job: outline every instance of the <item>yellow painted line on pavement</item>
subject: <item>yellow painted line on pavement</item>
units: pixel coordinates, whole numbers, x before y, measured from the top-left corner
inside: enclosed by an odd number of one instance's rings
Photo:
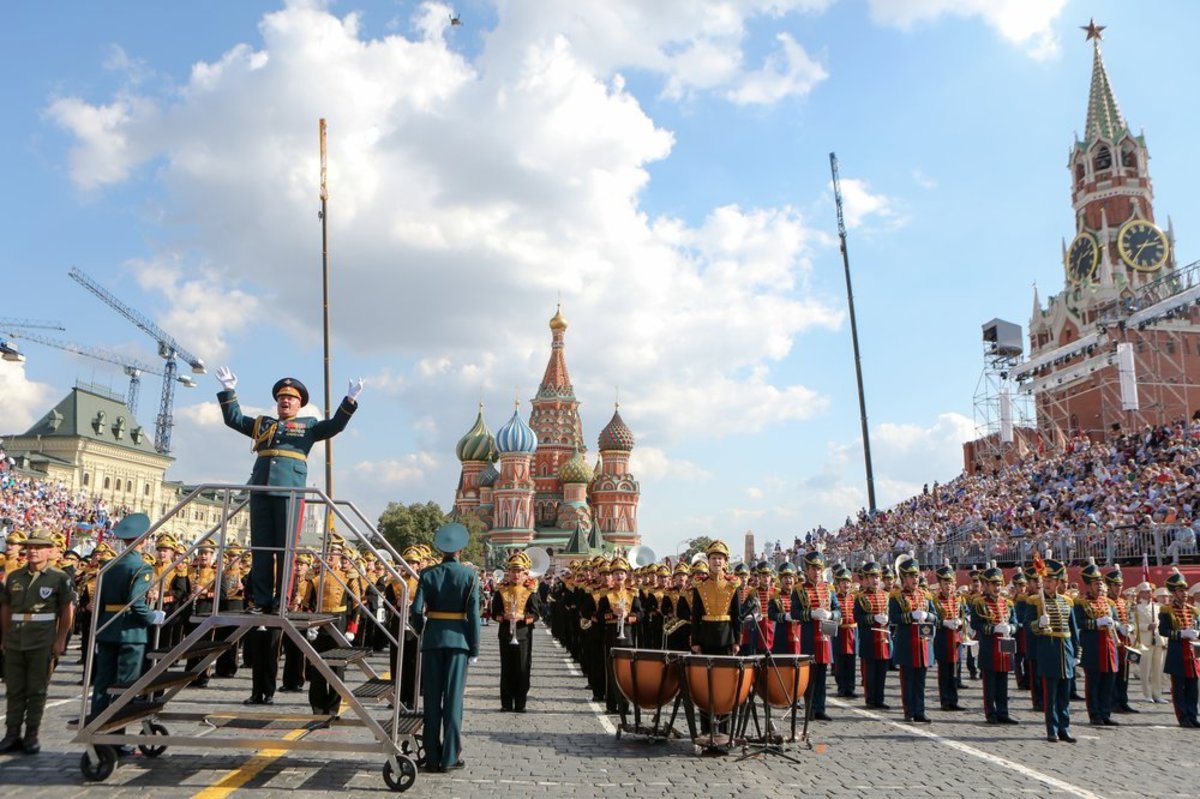
[[[236,770],[230,772],[214,785],[204,789],[193,795],[192,799],[224,799],[249,782],[271,763],[287,752],[283,749],[267,749],[261,751]],[[287,741],[296,740],[308,733],[307,729],[292,730],[282,738]]]

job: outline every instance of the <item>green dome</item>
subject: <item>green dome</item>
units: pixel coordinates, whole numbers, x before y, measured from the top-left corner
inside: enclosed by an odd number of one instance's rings
[[[494,461],[496,449],[494,436],[483,418],[483,408],[481,403],[477,417],[472,427],[459,441],[456,447],[456,455],[460,461]]]
[[[559,467],[558,476],[562,483],[589,483],[592,478],[592,470],[584,458],[582,452],[576,451],[574,455]]]

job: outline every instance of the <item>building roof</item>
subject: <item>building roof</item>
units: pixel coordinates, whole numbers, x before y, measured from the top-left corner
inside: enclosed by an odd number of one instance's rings
[[[480,402],[477,417],[472,427],[459,441],[456,448],[456,454],[460,461],[494,461],[496,454],[495,439],[483,416],[483,406]]]
[[[156,454],[151,433],[139,424],[119,396],[96,387],[77,385],[72,391],[22,435],[44,438],[84,438],[144,453]]]
[[[1100,138],[1110,141],[1116,141],[1128,128],[1121,113],[1114,94],[1103,62],[1098,37],[1094,41],[1094,58],[1086,121],[1084,130],[1085,146]]]

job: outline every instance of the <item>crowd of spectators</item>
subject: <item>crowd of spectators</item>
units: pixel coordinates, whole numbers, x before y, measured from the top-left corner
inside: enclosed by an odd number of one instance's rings
[[[1077,561],[1091,555],[1098,560],[1140,560],[1143,554],[1169,562],[1196,554],[1196,536],[1200,529],[1200,489],[1195,482],[1200,469],[1200,421],[1195,419],[1110,437],[1101,443],[1082,436],[1070,439],[1058,453],[1033,452],[988,474],[961,475],[947,484],[926,485],[920,493],[872,516],[863,510],[833,533],[820,527],[796,539],[789,549],[777,543],[765,553],[770,560],[794,560],[819,543],[829,559],[858,562],[869,556],[884,562],[911,550],[926,566],[939,564],[944,556],[961,565],[991,559],[1006,563],[1027,562],[1033,554],[1049,548],[1059,557]]]
[[[111,527],[112,519],[124,515],[121,508],[112,513],[103,500],[89,496],[86,492],[74,492],[66,485],[21,475],[15,471],[5,452],[0,447],[0,541],[12,530],[46,529],[52,533],[61,532],[73,539],[83,533],[95,536],[100,531]]]

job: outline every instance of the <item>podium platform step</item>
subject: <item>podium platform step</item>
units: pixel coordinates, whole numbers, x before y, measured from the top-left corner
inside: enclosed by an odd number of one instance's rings
[[[178,660],[201,658],[216,652],[222,652],[232,647],[233,643],[225,641],[200,640],[179,655]],[[172,650],[166,649],[160,649],[146,652],[146,657],[150,659],[161,659],[167,657]]]
[[[152,680],[145,688],[142,695],[165,690],[181,685],[189,684],[198,675],[189,671],[181,672],[165,672]],[[133,685],[134,681],[115,683],[109,686],[108,693],[113,694],[122,693]]]
[[[379,678],[373,678],[354,688],[352,692],[356,698],[365,699],[377,699],[391,696],[394,687],[392,681]]]
[[[165,707],[165,702],[133,701],[119,710],[99,728],[95,732],[102,733],[120,728],[149,716],[157,714]],[[86,720],[89,724],[96,714],[89,714]]]
[[[331,665],[340,666],[346,665],[357,662],[366,658],[374,652],[369,648],[335,648],[319,653],[322,659]]]
[[[398,723],[398,735],[410,735],[419,734],[423,732],[424,719],[422,714],[401,712]],[[380,723],[389,736],[393,735],[392,728],[392,719],[389,715],[389,717],[380,721]]]

